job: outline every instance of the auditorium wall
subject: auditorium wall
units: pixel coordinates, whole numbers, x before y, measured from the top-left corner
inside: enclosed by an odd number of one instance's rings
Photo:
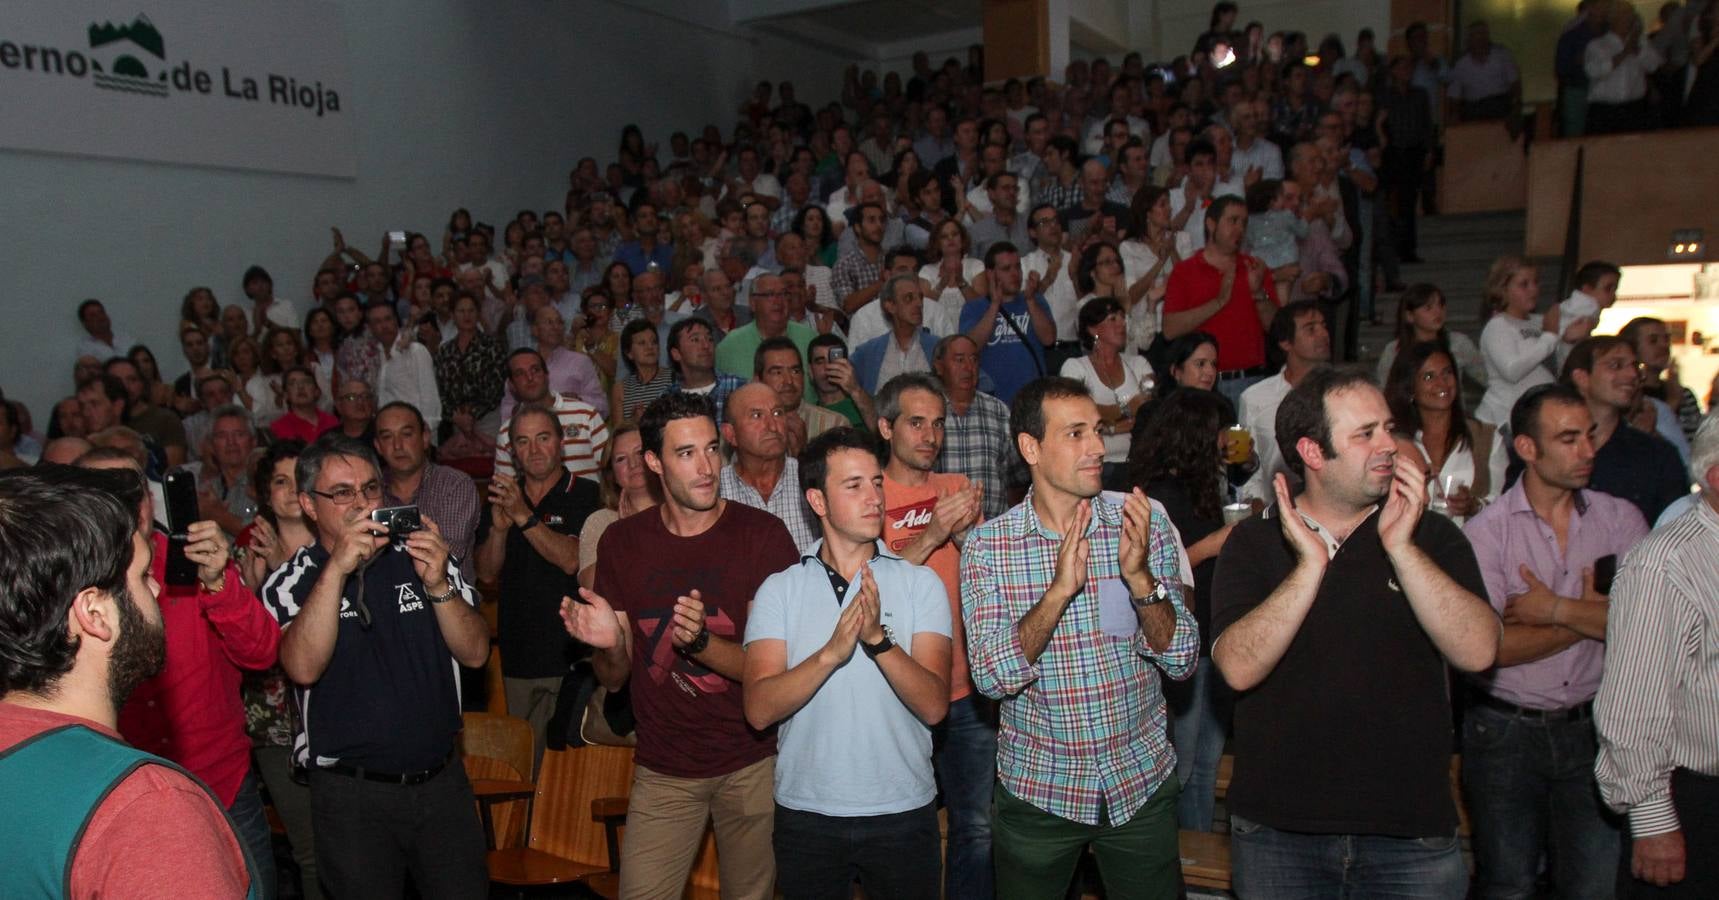
[[[339,226],[352,244],[372,255],[386,229],[411,229],[439,236],[451,208],[467,205],[482,221],[499,223],[519,209],[559,207],[572,165],[581,155],[613,160],[621,126],[636,122],[666,155],[668,133],[715,122],[727,131],[756,79],[793,79],[805,103],[836,97],[845,59],[729,25],[720,4],[648,0],[477,3],[466,0],[367,0],[343,5],[355,120],[358,168],[356,179],[321,178],[0,150],[0,245],[6,246],[0,281],[0,387],[26,402],[44,432],[52,401],[70,392],[74,347],[82,335],[74,309],[87,296],[104,300],[117,329],[152,347],[168,379],[185,370],[175,334],[179,301],[191,285],[210,285],[224,304],[244,300],[238,283],[245,266],[257,262],[272,271],[278,293],[305,309],[315,268],[330,249],[330,226]]]

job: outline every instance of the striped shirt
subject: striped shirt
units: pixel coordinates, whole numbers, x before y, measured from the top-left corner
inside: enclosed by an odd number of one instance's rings
[[[1652,534],[1625,558],[1614,583],[1608,615],[1606,668],[1593,709],[1599,744],[1595,770],[1602,797],[1611,808],[1628,814],[1632,833],[1638,838],[1675,831],[1681,827],[1669,786],[1673,769],[1683,768],[1708,776],[1719,775],[1719,642],[1713,639],[1713,623],[1719,620],[1719,514],[1705,501]]]
[[[601,414],[593,407],[579,400],[551,392],[554,401],[549,405],[556,415],[563,434],[563,465],[576,476],[600,480],[599,459],[609,440],[609,432]],[[498,435],[494,473],[495,478],[511,478],[515,475],[507,423],[503,422]]]
[[[1042,596],[1053,579],[1061,538],[1038,519],[1031,489],[1022,503],[971,531],[962,555],[960,580],[971,675],[977,691],[1002,701],[998,751],[999,781],[1011,794],[1053,815],[1090,825],[1127,823],[1173,773],[1176,757],[1166,735],[1166,711],[1159,670],[1178,681],[1191,675],[1199,650],[1198,628],[1185,603],[1175,530],[1162,510],[1153,509],[1147,567],[1154,579],[1168,589],[1177,624],[1169,648],[1159,653],[1146,642],[1120,572],[1121,506],[1102,496],[1092,500],[1086,585],[1070,604],[1036,664],[1026,660],[1017,625]]]
[[[800,554],[806,554],[821,537],[820,529],[805,500],[805,492],[800,489],[798,462],[794,455],[784,457],[784,466],[768,498],[763,497],[757,489],[743,479],[734,465],[725,466],[720,474],[719,487],[720,497],[774,514],[787,528]]]

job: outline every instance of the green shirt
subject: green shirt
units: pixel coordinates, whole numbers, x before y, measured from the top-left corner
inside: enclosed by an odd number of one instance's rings
[[[832,404],[824,404],[823,408],[842,415],[853,425],[863,427],[868,427],[864,421],[861,412],[850,396],[844,395],[839,402]]]
[[[753,322],[731,331],[717,346],[715,359],[717,371],[730,374],[747,381],[754,380],[754,356],[763,339],[758,332],[757,325]],[[816,404],[818,400],[806,362],[809,358],[809,343],[818,335],[812,328],[790,320],[786,328],[786,335],[796,344],[801,354],[805,385],[803,394],[806,402]]]

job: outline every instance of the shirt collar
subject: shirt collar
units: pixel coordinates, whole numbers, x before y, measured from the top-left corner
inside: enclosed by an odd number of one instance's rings
[[[1045,525],[1039,517],[1032,501],[1035,495],[1036,487],[1029,487],[1027,492],[1020,505],[1025,509],[1019,517],[1019,525],[1016,535],[1022,537],[1036,533],[1050,540],[1060,540],[1062,536],[1059,532]],[[1120,507],[1106,499],[1102,493],[1091,500],[1093,514],[1087,529],[1088,536],[1102,523],[1107,526],[1118,526],[1121,519]]]
[[[1506,505],[1506,509],[1511,515],[1524,514],[1538,517],[1526,496],[1524,477],[1518,477],[1517,482],[1499,499]],[[1574,509],[1578,517],[1585,516],[1589,506],[1584,489],[1578,489],[1574,492],[1573,501]]]

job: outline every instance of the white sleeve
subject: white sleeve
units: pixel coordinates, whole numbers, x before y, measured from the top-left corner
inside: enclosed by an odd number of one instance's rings
[[[412,353],[415,363],[416,391],[419,399],[418,406],[428,429],[433,436],[439,427],[443,412],[439,389],[435,380],[433,361],[427,349],[422,344],[414,343],[409,346],[408,352]]]
[[[1498,315],[1481,332],[1481,351],[1489,366],[1497,370],[1507,383],[1520,381],[1554,354],[1560,341],[1558,335],[1543,331],[1531,338],[1523,338],[1516,328],[1500,320]]]

